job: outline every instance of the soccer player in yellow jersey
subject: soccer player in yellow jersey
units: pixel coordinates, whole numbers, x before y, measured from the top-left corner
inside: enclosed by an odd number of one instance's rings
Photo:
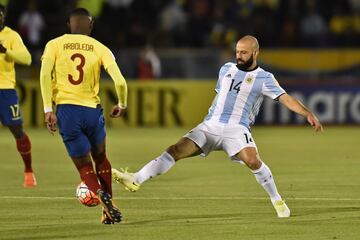
[[[31,143],[29,138],[23,130],[22,121],[22,117],[18,97],[15,88],[16,83],[15,76],[15,69],[14,64],[15,62],[20,64],[29,65],[31,64],[31,55],[23,43],[21,38],[18,33],[17,33],[8,27],[4,26],[4,21],[6,13],[5,7],[0,4],[0,119],[3,125],[8,127],[16,140],[17,148],[22,157],[25,166],[24,177],[24,187],[33,187],[37,185],[35,176],[32,169],[31,148]]]
[[[102,213],[102,224],[110,224],[121,221],[121,213],[112,202],[111,166],[106,156],[105,147],[105,126],[103,112],[98,95],[99,89],[100,69],[102,65],[114,82],[119,103],[113,107],[110,117],[117,118],[123,114],[127,104],[127,85],[116,63],[114,56],[108,48],[90,36],[93,25],[93,18],[85,8],[77,8],[71,12],[68,23],[71,34],[65,34],[48,42],[43,53],[40,78],[45,115],[45,122],[50,133],[54,133],[58,124],[62,138],[68,152],[80,174],[81,179],[91,191],[97,194],[103,206]],[[52,102],[57,106],[56,113],[53,113]],[[95,164],[95,172],[92,163],[92,159]]]

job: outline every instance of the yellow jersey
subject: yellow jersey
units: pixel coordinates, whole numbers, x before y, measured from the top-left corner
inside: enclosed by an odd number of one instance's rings
[[[101,66],[107,71],[115,67],[118,69],[115,59],[111,51],[104,45],[93,38],[86,35],[78,34],[65,34],[52,40],[47,43],[42,57],[42,66],[40,78],[45,112],[51,107],[51,100],[58,104],[73,104],[95,108],[100,103],[100,99],[98,95]],[[127,90],[125,81],[120,73],[121,78],[118,85],[114,79],[119,99],[119,104],[126,106],[126,100]],[[45,69],[50,68],[50,71]]]
[[[29,52],[23,42],[19,34],[10,28],[5,26],[1,32],[0,30],[0,43],[7,49],[6,53],[0,53],[0,89],[14,89],[16,84],[15,71],[15,62],[20,64],[31,65],[31,56]]]

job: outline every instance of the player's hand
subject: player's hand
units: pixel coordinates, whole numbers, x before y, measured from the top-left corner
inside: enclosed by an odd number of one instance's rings
[[[7,49],[1,44],[3,43],[0,43],[0,53],[6,53]]]
[[[322,124],[319,121],[315,115],[311,114],[310,114],[307,116],[307,120],[309,123],[313,128],[316,132],[323,132],[323,128]]]
[[[116,105],[115,106],[114,105],[110,114],[110,117],[113,118],[118,118],[122,116],[123,116],[126,111],[126,108],[121,108],[120,106]]]
[[[46,126],[49,132],[53,135],[56,130],[57,119],[56,115],[52,112],[49,112],[45,113],[45,120]]]

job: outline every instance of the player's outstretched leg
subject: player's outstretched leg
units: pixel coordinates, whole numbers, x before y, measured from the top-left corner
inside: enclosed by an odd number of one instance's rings
[[[133,174],[128,172],[127,173],[127,169],[120,171],[113,168],[112,173],[113,178],[115,181],[124,185],[126,190],[133,192],[137,191],[142,183],[153,177],[166,173],[175,163],[174,159],[169,153],[165,151],[160,156],[146,164],[141,170]]]
[[[112,168],[112,176],[114,180],[115,181],[124,185],[126,190],[127,190],[131,192],[135,192],[139,190],[140,186],[140,184],[136,182],[134,178],[134,174],[130,172],[128,172],[128,168],[118,170],[114,168]]]
[[[275,209],[278,216],[282,218],[286,217],[290,217],[290,210],[282,199],[278,191],[275,183],[270,169],[265,163],[261,161],[256,148],[254,147],[247,147],[243,149],[237,154],[232,159],[238,161],[243,161],[250,169],[254,175],[257,181],[264,189],[268,194]]]
[[[122,216],[119,210],[115,205],[113,202],[110,194],[102,190],[98,190],[97,193],[98,197],[104,208],[103,209],[106,213],[108,217],[109,217],[115,222],[120,222],[122,218]]]
[[[182,137],[176,144],[172,145],[164,152],[158,157],[148,163],[139,171],[133,174],[128,172],[127,173],[127,169],[120,171],[112,168],[112,176],[115,181],[124,185],[126,189],[133,192],[138,190],[141,184],[151,178],[165,173],[172,167],[174,166],[175,162],[181,159],[198,155],[202,152],[200,148],[196,145],[194,141],[186,137]]]
[[[274,202],[273,201],[273,205],[276,211],[278,217],[281,218],[285,218],[290,217],[290,210],[286,204],[284,200],[279,200]]]
[[[290,210],[286,204],[282,199],[280,195],[277,190],[277,188],[272,175],[271,171],[268,166],[264,163],[262,163],[260,168],[256,170],[252,170],[253,173],[257,181],[264,189],[268,194],[275,209],[278,217],[283,218],[290,217]]]

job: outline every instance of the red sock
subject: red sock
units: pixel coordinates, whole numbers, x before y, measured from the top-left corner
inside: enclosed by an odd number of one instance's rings
[[[91,162],[86,164],[85,164],[77,168],[80,174],[80,176],[82,180],[88,187],[92,192],[96,194],[99,189],[101,189],[101,187],[98,181],[98,178],[95,172],[94,171],[92,163]]]
[[[111,165],[107,158],[105,154],[102,154],[102,155],[94,157],[93,155],[93,157],[95,161],[96,169],[98,177],[102,186],[104,190],[112,196],[112,180],[111,169]]]
[[[25,167],[24,173],[25,172],[33,172],[32,167],[31,148],[31,144],[30,140],[26,134],[24,133],[21,138],[17,139],[16,140],[17,148],[22,157]]]

